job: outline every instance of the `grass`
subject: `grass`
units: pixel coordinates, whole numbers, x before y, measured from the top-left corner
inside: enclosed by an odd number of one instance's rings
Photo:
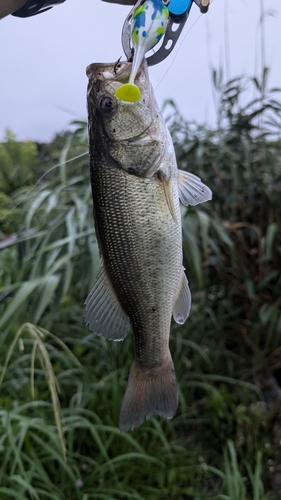
[[[132,336],[117,344],[93,336],[83,323],[83,304],[99,268],[98,248],[93,229],[92,210],[87,158],[80,157],[66,164],[67,159],[79,156],[85,149],[85,124],[77,123],[77,132],[67,139],[61,155],[62,165],[33,190],[20,190],[13,194],[15,202],[22,201],[23,223],[18,231],[27,235],[0,252],[0,362],[3,370],[0,395],[0,500],[18,499],[105,500],[109,499],[182,500],[190,499],[271,500],[278,497],[278,468],[280,464],[280,417],[279,402],[281,326],[280,308],[281,218],[279,195],[281,184],[281,146],[274,123],[280,123],[280,104],[275,99],[276,92],[265,89],[266,73],[263,84],[250,79],[246,84],[262,88],[256,102],[241,105],[244,83],[237,79],[225,84],[214,74],[218,93],[219,125],[216,131],[185,122],[175,109],[170,106],[170,125],[180,168],[189,169],[214,190],[212,203],[183,211],[183,238],[185,266],[191,287],[193,302],[190,319],[182,327],[172,324],[170,344],[179,383],[179,410],[172,422],[153,417],[134,432],[120,433],[118,426],[119,410],[133,356]]]

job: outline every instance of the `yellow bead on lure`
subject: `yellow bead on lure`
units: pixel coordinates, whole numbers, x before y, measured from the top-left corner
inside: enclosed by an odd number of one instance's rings
[[[116,90],[116,96],[123,101],[131,102],[135,102],[139,100],[141,96],[141,93],[139,89],[134,83],[140,65],[146,53],[156,45],[164,34],[167,26],[169,16],[169,12],[167,8],[162,2],[162,0],[145,0],[142,4],[135,9],[132,20],[132,33],[131,35],[134,52],[131,75],[128,83],[121,86]]]

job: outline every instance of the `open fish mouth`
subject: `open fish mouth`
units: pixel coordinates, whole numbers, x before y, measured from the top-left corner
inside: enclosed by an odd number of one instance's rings
[[[104,133],[110,140],[112,144],[123,143],[127,142],[128,146],[137,147],[146,146],[155,141],[162,142],[162,136],[159,129],[164,127],[160,123],[158,110],[153,94],[149,78],[146,61],[144,60],[140,66],[135,81],[141,93],[141,98],[136,102],[130,102],[124,101],[116,96],[116,89],[128,82],[131,72],[132,64],[128,62],[106,63],[108,64],[100,63],[91,64],[87,69],[87,75],[89,79],[88,92],[88,106],[93,106],[95,117],[102,112],[103,120]]]
[[[93,80],[100,80],[110,85],[115,93],[116,89],[128,81],[131,73],[132,63],[125,61],[118,61],[114,64],[96,63],[92,64],[87,67],[86,71],[87,77]],[[135,83],[139,88],[142,94],[150,86],[147,65],[144,60],[141,64],[135,79]]]

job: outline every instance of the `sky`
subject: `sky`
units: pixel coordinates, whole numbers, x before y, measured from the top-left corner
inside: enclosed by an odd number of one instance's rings
[[[115,62],[123,53],[121,42],[121,29],[130,7],[109,4],[100,0],[67,0],[49,11],[33,17],[23,19],[9,16],[0,21],[0,141],[3,140],[5,128],[10,128],[16,135],[18,140],[30,139],[41,142],[50,141],[56,133],[66,130],[72,120],[86,118],[86,66],[94,62]],[[264,9],[265,62],[270,68],[269,86],[281,87],[281,0],[213,0],[207,14],[201,15],[197,5],[193,5],[188,21],[174,50],[166,60],[149,70],[151,81],[155,90],[157,101],[161,106],[166,99],[173,99],[185,119],[214,126],[216,118],[214,96],[212,91],[211,70],[222,68],[226,79],[242,75],[248,76],[259,75],[261,70],[260,7]]]

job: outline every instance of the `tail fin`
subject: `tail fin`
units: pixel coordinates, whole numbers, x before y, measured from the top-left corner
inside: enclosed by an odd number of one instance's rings
[[[145,418],[149,419],[154,413],[169,419],[175,415],[178,404],[178,397],[176,379],[173,362],[169,351],[166,361],[161,366],[151,369],[144,368],[138,361],[134,361],[130,373],[127,388],[123,399],[120,413],[119,426],[121,431],[125,431],[139,427],[143,422]]]

